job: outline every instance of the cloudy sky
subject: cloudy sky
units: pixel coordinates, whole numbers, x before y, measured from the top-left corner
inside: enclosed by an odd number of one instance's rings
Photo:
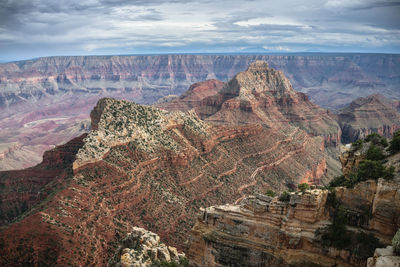
[[[15,60],[44,56],[61,55],[185,53],[258,52],[373,52],[400,53],[400,1],[372,0],[239,0],[173,0],[167,1],[157,0],[0,0],[0,61]]]

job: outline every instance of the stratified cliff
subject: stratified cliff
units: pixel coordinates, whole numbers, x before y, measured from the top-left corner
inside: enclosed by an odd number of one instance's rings
[[[160,235],[162,241],[179,249],[187,247],[186,240],[200,207],[238,201],[246,194],[261,193],[270,188],[282,190],[301,181],[318,184],[324,177],[329,158],[323,151],[324,138],[311,136],[297,127],[289,125],[276,131],[256,124],[238,125],[214,125],[200,120],[194,112],[169,112],[152,107],[139,105],[125,101],[106,98],[99,101],[91,113],[92,130],[86,138],[73,163],[73,176],[38,210],[16,223],[7,226],[0,234],[0,254],[0,265],[6,265],[11,262],[16,264],[77,265],[105,265],[116,250],[118,243],[135,226],[143,227]]]
[[[20,149],[0,159],[0,170],[17,169],[34,165],[40,162],[42,153],[53,146],[64,143],[74,136],[77,136],[88,130],[75,127],[83,120],[88,118],[88,113],[100,98],[111,97],[132,100],[138,103],[152,103],[164,96],[182,94],[191,84],[201,82],[207,79],[216,79],[226,82],[235,76],[238,72],[246,70],[252,61],[261,60],[268,62],[270,67],[283,71],[293,85],[293,88],[307,94],[316,103],[326,108],[335,109],[341,108],[355,98],[379,92],[393,98],[400,97],[398,90],[400,67],[400,56],[379,54],[308,54],[304,55],[171,55],[149,56],[102,56],[54,57],[0,64],[0,139],[2,144],[19,143]],[[30,157],[22,157],[22,153],[29,153]],[[336,135],[329,138],[337,139]],[[40,130],[41,136],[36,135]]]
[[[320,238],[316,233],[333,222],[330,213],[330,201],[328,195],[328,190],[317,189],[300,193],[291,193],[290,202],[282,202],[277,199],[261,195],[246,198],[240,204],[209,207],[200,214],[197,222],[192,231],[192,240],[188,254],[191,266],[341,266],[365,266],[366,262],[363,247],[369,245],[366,239],[357,239],[354,246],[355,250],[338,249],[331,247],[324,247]],[[381,180],[362,182],[353,189],[338,188],[336,192],[336,200],[343,203],[347,220],[352,223],[348,236],[356,235],[361,232],[366,236],[373,234],[379,238],[382,243],[388,245],[400,225],[400,184]]]
[[[395,107],[395,104],[381,95],[377,94],[366,97],[356,99],[347,107],[339,112],[338,119],[342,129],[342,136],[343,142],[348,143],[356,141],[358,139],[363,138],[369,134],[374,132],[387,137],[391,137],[395,131],[400,128],[400,114]]]
[[[202,119],[213,123],[238,125],[251,124],[261,124],[270,128],[277,129],[291,125],[299,127],[312,135],[323,136],[329,144],[337,145],[340,143],[341,131],[334,115],[309,101],[305,94],[294,91],[289,81],[282,72],[269,67],[267,63],[262,61],[257,61],[252,63],[246,71],[238,73],[226,84],[212,80],[193,85],[184,95],[160,106],[168,110],[186,110],[193,108]]]
[[[208,207],[199,214],[197,223],[192,230],[192,237],[188,255],[192,266],[366,266],[367,258],[373,256],[375,249],[391,244],[391,240],[400,227],[400,186],[399,165],[400,152],[385,156],[385,161],[373,160],[370,152],[382,144],[382,138],[372,135],[349,152],[342,158],[343,168],[346,176],[335,178],[329,185],[329,191],[325,189],[304,190],[290,193],[283,193],[278,197],[263,195],[250,196],[238,203]],[[371,264],[379,260],[375,258],[370,260]],[[340,186],[340,182],[347,186]],[[385,258],[378,261],[384,262]]]
[[[400,59],[399,55],[379,54],[309,54],[307,55],[171,55],[149,56],[88,56],[66,57],[50,57],[24,61],[0,64],[0,107],[9,106],[32,100],[36,101],[41,98],[51,97],[71,92],[78,94],[99,94],[108,92],[121,93],[125,92],[131,99],[141,103],[151,103],[163,96],[170,94],[181,94],[193,83],[203,81],[207,79],[229,80],[237,73],[246,69],[249,64],[256,60],[262,60],[268,62],[271,67],[281,70],[288,76],[295,88],[309,94],[321,105],[327,107],[337,107],[347,103],[356,97],[363,96],[376,92],[383,92],[389,96],[400,96],[396,88],[399,82],[400,64]]]

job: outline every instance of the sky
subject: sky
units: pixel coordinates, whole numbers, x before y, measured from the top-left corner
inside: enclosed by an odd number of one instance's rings
[[[381,53],[400,53],[400,1],[372,0],[262,0],[207,0],[203,1],[189,0],[130,0],[0,0],[0,61],[18,60],[45,56],[64,55],[135,54],[189,53],[238,53],[345,52]]]

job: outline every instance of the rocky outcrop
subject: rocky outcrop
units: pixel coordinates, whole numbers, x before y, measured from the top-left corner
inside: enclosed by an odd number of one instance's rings
[[[314,239],[314,232],[328,223],[329,216],[325,207],[328,192],[321,190],[313,190],[298,194],[293,193],[289,203],[277,201],[277,197],[273,198],[260,195],[246,198],[238,205],[226,205],[206,208],[200,216],[192,231],[192,240],[188,255],[190,262],[193,266],[300,266],[311,263],[323,266],[335,265],[335,259],[330,257],[329,253],[322,253],[322,248]],[[344,264],[343,260],[339,258],[336,263]]]
[[[162,107],[168,110],[180,109],[185,110],[193,108],[201,118],[212,123],[229,124],[262,124],[268,127],[277,129],[293,125],[299,127],[312,135],[324,136],[327,144],[336,145],[340,144],[340,128],[335,119],[334,115],[310,102],[305,94],[294,91],[289,81],[282,72],[269,67],[267,63],[262,61],[256,61],[251,64],[247,70],[236,75],[225,85],[221,82],[209,81],[196,85],[179,98],[172,101]]]
[[[290,202],[280,202],[277,197],[273,198],[261,195],[248,197],[237,205],[214,206],[207,208],[199,215],[198,220],[192,231],[192,240],[188,254],[192,266],[304,266],[308,264],[320,266],[362,266],[366,263],[366,259],[361,260],[350,251],[323,247],[316,230],[321,229],[330,224],[332,219],[328,208],[332,200],[327,201],[328,191],[316,189],[311,191],[291,193]],[[393,236],[400,225],[399,217],[400,211],[400,188],[398,183],[390,182],[381,179],[377,182],[372,180],[360,183],[354,189],[336,188],[336,200],[343,204],[348,224],[354,228],[347,228],[354,233],[361,231],[375,234],[385,244],[390,244]]]
[[[372,95],[364,98],[359,98],[355,100],[338,114],[338,120],[341,126],[343,135],[343,142],[346,143],[354,142],[358,139],[363,138],[374,132],[386,137],[391,137],[396,130],[400,129],[400,113],[390,105],[390,100],[381,95]]]
[[[154,105],[156,106],[169,111],[187,111],[191,109],[195,109],[197,114],[201,117],[205,117],[203,116],[211,111],[207,111],[207,102],[203,101],[208,97],[215,95],[221,90],[225,83],[214,79],[202,82],[196,83],[190,86],[188,90],[180,96],[170,101]],[[208,107],[210,110],[213,107]]]
[[[258,124],[234,125],[211,124],[200,120],[193,111],[187,113],[166,111],[125,101],[106,98],[100,101],[92,113],[92,130],[84,140],[73,164],[73,173],[67,183],[41,206],[17,223],[8,226],[0,234],[0,242],[7,245],[0,246],[0,263],[13,262],[24,264],[69,265],[105,265],[118,247],[118,243],[136,226],[145,228],[158,234],[164,243],[182,249],[187,247],[186,240],[200,207],[239,201],[247,194],[263,193],[270,188],[279,191],[298,183],[309,173],[314,173],[312,180],[326,182],[327,178],[322,170],[324,160],[329,161],[329,156],[323,150],[324,138],[310,135],[297,127],[291,125],[278,129],[264,127]],[[50,258],[46,250],[53,248]]]
[[[173,262],[178,263],[186,258],[184,253],[178,253],[177,249],[160,242],[160,237],[154,233],[138,227],[133,227],[131,232],[121,241],[121,244],[113,258],[108,262],[108,266],[127,267],[133,266],[136,267],[140,267],[151,266],[157,262],[166,262],[170,263]]]
[[[369,258],[367,263],[367,267],[384,267],[388,266],[399,267],[400,265],[400,256],[394,254],[392,245],[385,248],[380,248],[376,249],[373,257]]]

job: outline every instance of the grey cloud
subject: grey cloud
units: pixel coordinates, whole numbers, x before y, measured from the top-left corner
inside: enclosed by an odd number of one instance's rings
[[[7,54],[18,54],[18,51],[32,51],[32,57],[39,55],[101,53],[147,53],[168,52],[259,51],[287,48],[296,51],[322,50],[343,51],[355,50],[366,51],[400,51],[400,1],[372,1],[366,0],[357,5],[344,1],[330,1],[338,6],[325,4],[319,0],[299,0],[295,2],[287,0],[276,1],[254,0],[245,1],[237,0],[206,1],[196,0],[148,0],[92,0],[88,1],[78,0],[0,0],[0,52],[0,60]]]

